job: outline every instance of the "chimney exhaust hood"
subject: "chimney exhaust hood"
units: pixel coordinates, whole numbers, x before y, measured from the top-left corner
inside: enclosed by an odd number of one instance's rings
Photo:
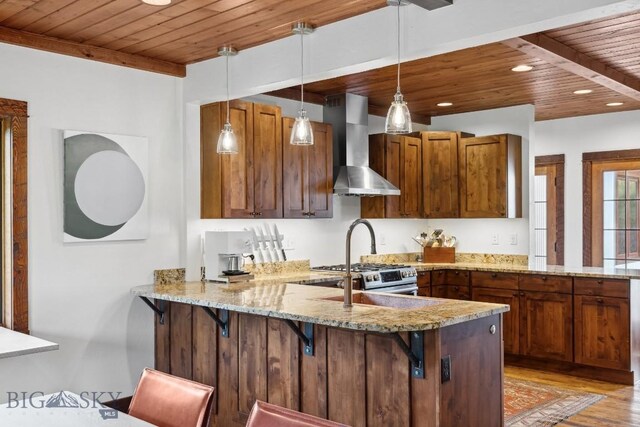
[[[323,111],[324,121],[331,124],[333,129],[334,159],[334,165],[338,165],[334,170],[334,194],[350,196],[375,196],[400,195],[400,190],[369,167],[368,101],[367,97],[347,93],[339,95],[327,97]]]

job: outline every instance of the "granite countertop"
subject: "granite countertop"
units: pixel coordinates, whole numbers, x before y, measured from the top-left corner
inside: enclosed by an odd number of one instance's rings
[[[407,262],[402,264],[414,266],[418,271],[424,271],[448,269],[516,273],[554,275],[562,276],[583,277],[611,278],[616,279],[640,279],[640,270],[630,269],[620,269],[593,267],[571,267],[559,266],[531,267],[519,265],[507,264],[475,263],[458,263],[438,264],[414,262]]]
[[[252,314],[356,330],[385,333],[407,331],[431,330],[480,318],[508,311],[507,305],[433,298],[419,298],[408,296],[389,296],[389,294],[366,293],[374,298],[402,300],[407,306],[422,302],[428,306],[416,308],[393,308],[373,305],[355,304],[350,308],[344,308],[342,302],[343,290],[335,288],[303,285],[308,280],[325,279],[331,275],[320,273],[310,272],[285,274],[242,283],[227,284],[206,282],[188,282],[139,286],[132,289],[131,293],[137,296]],[[336,298],[336,300],[326,300],[326,298]],[[356,291],[354,297],[360,293]]]

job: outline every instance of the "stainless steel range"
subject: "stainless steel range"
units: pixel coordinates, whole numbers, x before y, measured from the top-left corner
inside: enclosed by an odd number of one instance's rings
[[[364,291],[387,292],[387,293],[416,295],[418,290],[417,283],[417,273],[414,267],[403,265],[384,264],[368,263],[351,264],[351,272],[358,274],[362,277],[362,287]],[[346,264],[337,265],[314,267],[313,270],[326,271],[346,272]]]

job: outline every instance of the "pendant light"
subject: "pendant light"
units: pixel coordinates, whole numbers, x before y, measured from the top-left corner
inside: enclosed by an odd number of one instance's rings
[[[229,97],[229,57],[237,55],[237,51],[231,47],[223,47],[217,52],[221,56],[225,56],[226,66],[226,93],[227,97],[226,104],[226,121],[219,135],[217,146],[217,154],[238,154],[238,145],[236,136],[233,131],[230,121]]]
[[[314,137],[310,122],[304,107],[304,36],[310,34],[314,31],[311,26],[303,22],[299,22],[293,26],[292,30],[293,34],[300,35],[301,51],[301,85],[300,108],[297,118],[296,118],[291,132],[290,145],[314,145]]]
[[[397,90],[388,112],[385,123],[385,132],[388,134],[406,134],[412,132],[412,126],[410,113],[407,104],[404,100],[400,88],[400,6],[407,4],[402,0],[389,0],[388,4],[396,5],[397,9],[397,52],[398,56],[397,69]]]

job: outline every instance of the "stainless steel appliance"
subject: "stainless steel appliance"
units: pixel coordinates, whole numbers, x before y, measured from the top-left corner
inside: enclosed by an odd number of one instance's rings
[[[351,264],[351,272],[361,276],[363,290],[367,291],[384,292],[398,294],[416,295],[418,290],[417,283],[417,273],[414,267],[403,265],[368,263]],[[336,265],[313,267],[313,270],[324,271],[346,272],[346,264]]]

